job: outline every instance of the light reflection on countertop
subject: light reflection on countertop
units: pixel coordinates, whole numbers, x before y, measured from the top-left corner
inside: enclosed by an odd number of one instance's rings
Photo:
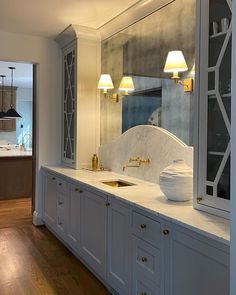
[[[89,189],[105,193],[111,197],[115,197],[136,207],[144,210],[152,214],[160,217],[172,222],[180,225],[211,238],[228,245],[230,244],[230,221],[226,219],[204,212],[194,209],[191,201],[185,202],[175,202],[167,200],[160,188],[158,184],[145,181],[124,175],[106,171],[95,172],[84,170],[77,170],[61,166],[47,166],[46,169],[52,172],[55,172],[62,175],[68,179],[68,181],[78,181],[82,184],[87,185]],[[124,187],[111,187],[101,182],[108,180],[122,180],[137,184],[136,185]]]
[[[32,149],[27,149],[29,150],[23,151],[19,150],[19,148],[15,145],[0,145],[0,157],[21,157],[32,156]]]

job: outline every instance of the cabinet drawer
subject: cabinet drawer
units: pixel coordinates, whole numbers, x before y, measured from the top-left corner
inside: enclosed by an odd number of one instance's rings
[[[161,280],[160,275],[161,277],[161,255],[160,250],[141,240],[135,237],[134,236],[132,240],[133,242],[133,258],[134,274],[140,274],[144,277],[156,284],[160,284]]]
[[[66,192],[67,184],[65,181],[59,178],[57,178],[57,191],[64,193]]]
[[[136,212],[132,212],[132,229],[133,233],[142,239],[152,244],[156,247],[160,248],[161,232],[160,234],[161,228],[160,223],[150,218]]]
[[[148,280],[147,280],[140,276],[135,276],[134,279],[133,284],[134,282],[133,289],[134,287],[133,292],[132,294],[137,295],[161,295],[161,290],[159,286],[154,284],[154,283]]]

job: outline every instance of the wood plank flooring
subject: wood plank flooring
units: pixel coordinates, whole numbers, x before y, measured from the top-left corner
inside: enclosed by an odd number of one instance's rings
[[[67,249],[44,227],[34,227],[31,222],[31,213],[30,199],[16,199],[18,200],[0,201],[0,294],[3,295],[108,295],[110,294],[106,289]]]

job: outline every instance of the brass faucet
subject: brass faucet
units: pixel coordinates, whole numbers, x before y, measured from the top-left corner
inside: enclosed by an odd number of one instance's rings
[[[139,167],[143,164],[150,164],[151,162],[151,160],[149,158],[145,159],[138,157],[132,157],[134,158],[130,158],[129,161],[130,164],[127,164],[123,166],[123,170],[124,172],[126,168],[129,167]],[[135,164],[132,164],[133,163]]]

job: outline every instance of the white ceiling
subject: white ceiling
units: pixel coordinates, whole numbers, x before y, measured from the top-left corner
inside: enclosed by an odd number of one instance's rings
[[[25,88],[32,88],[32,82],[33,68],[32,64],[19,63],[13,62],[6,62],[0,61],[0,75],[5,75],[6,77],[4,80],[4,84],[8,86],[12,85],[11,84],[11,73],[10,69],[7,68],[10,67],[14,67],[16,68],[13,73],[13,85],[18,87]],[[0,84],[1,86],[2,79],[0,76]]]
[[[39,0],[1,0],[0,19],[0,31],[12,32],[49,37],[55,37],[69,25],[71,24],[97,28],[101,26],[131,6],[140,1],[136,0]]]

